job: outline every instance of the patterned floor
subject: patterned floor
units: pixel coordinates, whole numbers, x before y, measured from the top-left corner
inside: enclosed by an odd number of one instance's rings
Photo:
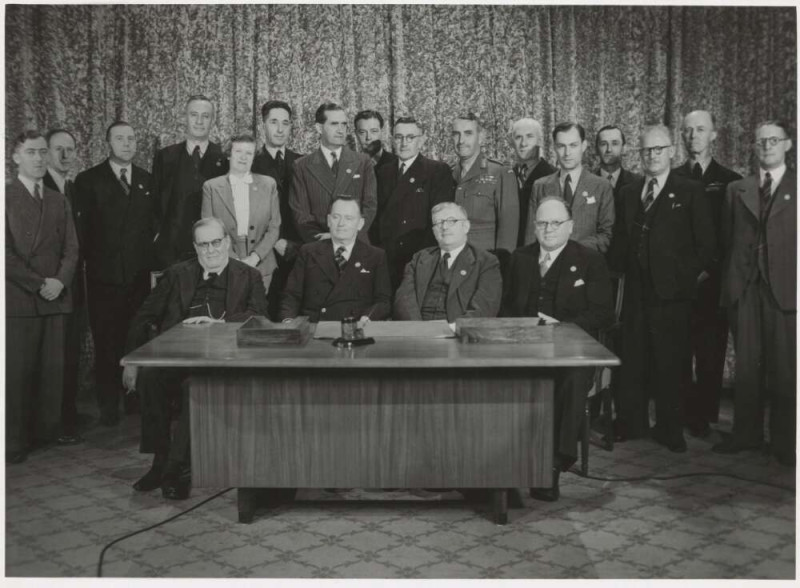
[[[121,542],[107,551],[102,574],[119,577],[463,578],[753,578],[790,579],[795,577],[795,492],[725,477],[686,477],[664,481],[602,482],[567,473],[562,478],[562,499],[557,503],[542,503],[525,498],[524,508],[510,510],[511,524],[499,527],[490,521],[487,508],[462,503],[457,492],[441,495],[420,490],[384,493],[359,489],[333,496],[318,490],[304,490],[292,506],[259,512],[253,525],[238,525],[234,490],[229,492],[179,519]],[[117,429],[90,429],[84,446],[54,447],[32,454],[26,463],[6,468],[6,576],[94,576],[102,547],[120,536],[169,518],[220,490],[195,489],[191,499],[182,503],[167,502],[156,492],[139,496],[129,486],[148,466],[147,458],[137,453],[138,417],[128,417]],[[693,472],[728,473],[794,488],[796,472],[757,452],[721,457],[708,451],[719,437],[716,433],[706,440],[689,439],[689,453],[677,456],[647,440],[619,444],[612,453],[592,448],[590,474],[601,477],[669,476]],[[725,404],[720,429],[730,429],[730,406]]]

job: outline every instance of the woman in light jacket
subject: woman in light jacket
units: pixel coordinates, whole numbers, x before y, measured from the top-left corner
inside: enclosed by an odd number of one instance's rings
[[[238,259],[260,271],[267,292],[277,264],[273,248],[278,239],[281,219],[276,181],[271,177],[250,173],[256,149],[256,139],[250,134],[240,134],[231,139],[229,156],[231,169],[227,175],[207,180],[203,186],[202,217],[216,217],[224,223],[232,244],[231,256]]]

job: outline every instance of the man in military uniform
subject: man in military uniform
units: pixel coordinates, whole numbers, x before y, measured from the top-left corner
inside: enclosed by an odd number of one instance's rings
[[[516,248],[519,225],[519,205],[517,191],[517,182],[512,169],[497,161],[487,158],[482,152],[481,146],[484,140],[484,131],[478,118],[473,112],[454,118],[451,135],[458,160],[452,167],[453,178],[456,184],[455,201],[466,209],[470,223],[469,243],[479,248],[494,251],[501,250],[512,251]]]
[[[728,322],[725,310],[719,307],[721,262],[724,251],[719,241],[718,254],[709,270],[709,278],[698,284],[696,297],[693,302],[691,331],[692,337],[692,354],[695,360],[696,383],[692,386],[692,378],[688,377],[685,392],[686,425],[693,436],[706,437],[711,431],[709,423],[718,421],[719,407],[728,331]],[[717,135],[714,117],[709,111],[697,110],[685,115],[682,126],[682,138],[689,157],[683,164],[674,170],[676,175],[692,178],[703,183],[705,188],[705,198],[709,204],[717,235],[721,236],[721,213],[727,184],[742,178],[739,174],[720,165],[711,155],[712,144]]]

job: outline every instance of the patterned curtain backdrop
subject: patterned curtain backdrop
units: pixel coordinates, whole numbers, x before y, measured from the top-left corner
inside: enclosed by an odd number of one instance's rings
[[[745,174],[751,169],[752,131],[757,121],[774,116],[796,121],[796,21],[795,8],[567,6],[325,5],[225,5],[6,6],[6,146],[20,130],[63,125],[73,130],[78,139],[80,168],[86,168],[106,157],[104,130],[114,118],[128,119],[140,133],[138,164],[149,169],[154,150],[182,138],[182,112],[186,96],[205,92],[216,100],[218,115],[212,138],[223,141],[237,131],[252,129],[261,134],[259,106],[269,98],[283,98],[297,111],[292,148],[308,153],[318,142],[313,124],[314,109],[323,101],[340,101],[352,117],[359,109],[374,108],[392,118],[413,113],[428,126],[427,154],[450,160],[449,123],[455,113],[475,111],[486,121],[488,154],[507,162],[512,156],[506,133],[510,120],[528,114],[542,121],[546,129],[567,118],[583,123],[592,141],[596,130],[606,123],[620,124],[630,141],[625,165],[638,170],[637,133],[645,123],[666,122],[678,129],[682,114],[693,108],[709,108],[716,114],[720,130],[716,148],[719,160]],[[548,137],[545,155],[554,160]],[[681,146],[676,164],[686,156]]]

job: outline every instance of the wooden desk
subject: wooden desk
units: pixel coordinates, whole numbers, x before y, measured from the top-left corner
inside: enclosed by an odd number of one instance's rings
[[[553,432],[552,404],[554,367],[618,365],[620,360],[576,326],[568,324],[556,326],[552,342],[529,344],[462,344],[456,339],[382,338],[374,324],[370,326],[377,344],[353,349],[338,349],[328,340],[313,340],[303,347],[266,348],[236,347],[236,323],[195,326],[179,325],[123,358],[124,365],[190,368],[190,402],[193,485],[200,487],[239,487],[239,521],[252,521],[254,507],[251,488],[327,488],[376,487],[493,489],[498,522],[506,522],[506,489],[549,486],[552,482]]]

